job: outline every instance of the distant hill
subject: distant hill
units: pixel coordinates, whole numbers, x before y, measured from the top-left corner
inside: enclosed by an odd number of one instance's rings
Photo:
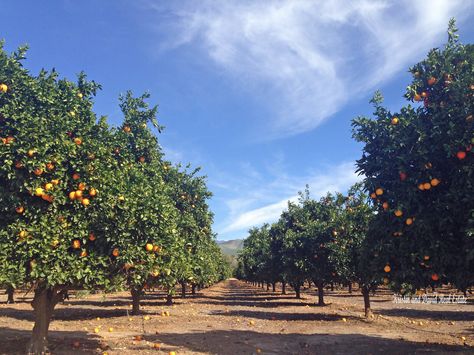
[[[226,257],[229,262],[234,269],[237,267],[237,256],[238,252],[242,249],[243,245],[243,239],[234,239],[236,240],[222,241],[217,241],[217,242],[221,249],[223,253]]]
[[[243,243],[243,239],[234,239],[236,240],[222,241],[217,241],[217,242],[221,249],[223,253],[232,256],[237,256],[238,252],[242,249]]]

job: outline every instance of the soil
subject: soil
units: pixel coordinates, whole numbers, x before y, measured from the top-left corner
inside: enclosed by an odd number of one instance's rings
[[[52,354],[167,354],[174,350],[177,355],[186,354],[366,354],[465,353],[474,353],[474,304],[408,304],[394,303],[392,295],[386,290],[380,290],[371,299],[374,318],[365,319],[363,315],[363,298],[356,288],[351,295],[344,289],[326,292],[325,301],[327,305],[322,307],[316,306],[316,289],[302,289],[302,299],[296,299],[293,292],[283,295],[278,291],[274,293],[234,279],[229,279],[184,299],[176,298],[174,306],[165,306],[164,294],[149,291],[142,301],[142,316],[131,316],[131,298],[129,293],[99,294],[72,293],[70,299],[58,305],[55,311],[49,334],[50,347]],[[16,304],[6,304],[6,295],[0,295],[0,354],[23,354],[33,326],[31,303],[31,294],[16,292]]]

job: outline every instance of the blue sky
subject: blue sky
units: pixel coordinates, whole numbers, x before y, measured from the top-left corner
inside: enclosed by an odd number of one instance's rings
[[[376,88],[382,90],[388,107],[395,109],[404,103],[402,96],[409,81],[408,67],[423,58],[429,49],[445,44],[447,23],[450,17],[457,17],[462,42],[474,41],[473,6],[470,1],[434,0],[427,2],[377,0],[289,1],[192,1],[112,0],[14,1],[0,0],[0,37],[6,39],[6,49],[10,51],[25,43],[30,46],[27,67],[35,74],[41,68],[56,68],[62,76],[72,79],[81,70],[104,87],[96,99],[96,113],[107,115],[112,124],[120,122],[117,95],[130,89],[137,94],[147,91],[151,93],[151,102],[159,104],[159,120],[166,128],[160,139],[169,160],[202,166],[214,196],[210,203],[215,215],[214,228],[220,240],[244,237],[249,227],[276,220],[288,201],[308,184],[315,198],[328,191],[343,191],[358,179],[354,172],[354,161],[361,155],[361,147],[351,139],[350,120],[359,115],[370,115],[372,110],[368,102]]]

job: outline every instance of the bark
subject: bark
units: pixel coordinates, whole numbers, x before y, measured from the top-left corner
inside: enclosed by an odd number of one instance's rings
[[[272,284],[272,291],[275,292],[276,292],[276,284],[274,281]]]
[[[300,285],[294,285],[293,287],[295,291],[296,295],[296,298],[299,299],[301,298],[301,293],[300,295],[301,287]]]
[[[63,289],[49,288],[44,285],[40,285],[36,288],[33,300],[31,304],[34,310],[35,322],[32,333],[32,336],[27,346],[27,354],[44,354],[49,353],[47,339],[49,327],[54,308],[58,302],[62,300],[65,290]]]
[[[350,281],[348,287],[348,291],[351,295],[352,293],[352,284]]]
[[[166,306],[167,305],[169,306],[173,304],[173,295],[171,294],[167,294]]]
[[[194,284],[192,284],[192,295],[196,295],[196,285]]]
[[[318,306],[323,306],[325,305],[324,300],[324,283],[322,282],[315,282],[316,287],[317,285],[318,291]]]
[[[286,295],[286,282],[282,282],[282,294],[285,295]]]
[[[361,290],[363,297],[364,301],[365,317],[367,318],[372,317],[373,314],[370,305],[370,300],[369,289],[366,287],[362,287]]]
[[[136,315],[140,314],[140,301],[142,293],[142,289],[133,289],[132,287],[131,291],[132,301],[132,315]]]
[[[7,302],[7,304],[11,304],[15,303],[14,298],[14,288],[10,285],[8,285],[6,289],[6,293],[8,297]]]
[[[181,282],[181,298],[185,298],[186,296],[186,284],[185,282]]]

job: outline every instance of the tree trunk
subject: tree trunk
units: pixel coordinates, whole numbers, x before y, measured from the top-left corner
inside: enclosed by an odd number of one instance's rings
[[[365,316],[367,318],[371,317],[373,315],[370,306],[370,301],[369,290],[367,287],[363,287],[362,286],[361,291],[363,295],[364,302]]]
[[[349,294],[352,294],[352,282],[349,282],[348,289]]]
[[[296,285],[292,287],[294,288],[296,294],[296,298],[299,299],[301,298],[300,289],[300,285]]]
[[[268,282],[266,285],[266,290],[269,291],[270,285]]]
[[[317,285],[318,291],[318,306],[323,306],[325,305],[324,300],[324,283],[322,282],[315,282],[316,287]]]
[[[275,292],[276,292],[276,284],[274,281],[272,284],[272,291]]]
[[[54,309],[57,303],[62,299],[64,290],[58,292],[54,289],[48,288],[43,285],[41,285],[36,288],[33,300],[31,304],[34,310],[35,322],[32,333],[32,336],[27,346],[27,354],[44,354],[49,353],[47,339],[48,331]]]
[[[285,295],[286,295],[286,282],[282,282],[282,294]]]
[[[14,299],[14,288],[10,285],[8,285],[6,289],[6,293],[8,297],[7,302],[7,304],[13,304],[15,302]]]
[[[171,294],[167,294],[167,296],[166,305],[171,306],[173,303],[173,295]]]
[[[186,296],[186,284],[185,282],[181,282],[181,298],[185,298]]]
[[[194,284],[192,284],[192,295],[196,295],[196,285]]]
[[[132,302],[132,315],[136,315],[140,314],[140,302],[142,291],[142,289],[136,289],[132,288],[131,290]]]
[[[330,290],[333,291],[334,291],[334,284],[332,281],[330,284]]]
[[[310,280],[306,281],[308,282],[308,289],[311,289],[312,282]]]

